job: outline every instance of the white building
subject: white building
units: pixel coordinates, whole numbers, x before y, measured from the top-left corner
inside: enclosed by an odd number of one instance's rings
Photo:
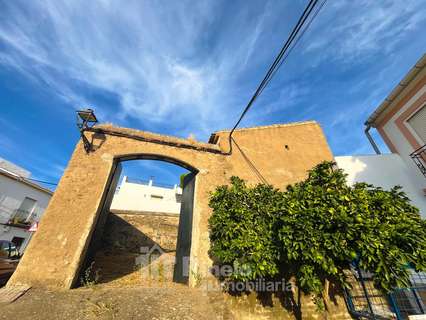
[[[111,206],[111,211],[116,212],[152,213],[153,214],[167,214],[178,215],[180,212],[182,197],[182,190],[178,185],[171,186],[154,183],[153,180],[145,181],[134,179],[124,176],[121,183],[114,196]]]
[[[426,218],[426,55],[424,55],[377,109],[373,113],[366,122],[366,134],[378,154],[365,156],[351,156],[335,157],[338,166],[346,171],[350,183],[359,182],[367,182],[388,189],[396,185],[400,185],[416,207],[420,209],[422,216]],[[390,154],[380,154],[380,151],[369,133],[370,128],[376,128],[391,152]]]
[[[53,193],[49,190],[28,180],[30,176],[29,172],[5,160],[0,158],[0,240],[6,240],[14,242],[22,254],[34,231],[29,231],[31,226],[35,227],[38,223],[43,213],[46,208]]]

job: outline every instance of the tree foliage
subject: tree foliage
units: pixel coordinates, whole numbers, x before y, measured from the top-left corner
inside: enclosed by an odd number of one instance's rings
[[[220,265],[233,265],[235,272],[231,273],[230,280],[253,280],[259,277],[271,276],[278,273],[278,267],[276,261],[279,252],[279,248],[276,236],[277,219],[279,215],[276,204],[281,198],[281,193],[269,185],[260,184],[252,188],[247,187],[243,180],[236,177],[231,177],[231,186],[219,186],[211,198],[210,205],[214,210],[209,222],[211,230],[210,234],[211,244],[211,254]]]
[[[185,177],[189,174],[188,173],[184,173],[180,175],[180,188],[183,188],[184,186],[184,181]]]
[[[211,246],[210,254],[218,265],[230,265],[234,267],[227,280],[249,280],[279,276],[284,272],[290,272],[295,276],[298,286],[306,292],[321,296],[326,279],[336,281],[345,287],[349,285],[344,270],[349,269],[351,262],[357,261],[361,269],[373,272],[376,285],[387,292],[394,288],[408,285],[409,279],[408,264],[418,270],[426,270],[426,224],[400,187],[395,187],[388,191],[362,182],[348,187],[344,171],[337,169],[334,162],[324,162],[311,169],[306,180],[287,187],[286,191],[281,191],[269,185],[260,184],[253,187],[247,186],[243,180],[233,176],[230,186],[219,186],[211,196],[210,203],[213,213],[209,221]]]

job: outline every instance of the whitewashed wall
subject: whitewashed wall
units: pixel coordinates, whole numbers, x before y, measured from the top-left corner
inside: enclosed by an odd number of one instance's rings
[[[111,206],[111,210],[128,211],[151,213],[156,213],[179,214],[181,205],[180,199],[182,195],[182,188],[175,186],[175,188],[167,188],[152,186],[152,181],[148,184],[132,183],[127,181],[127,177],[124,177],[121,184],[118,192],[114,196]]]
[[[14,215],[15,210],[19,208],[25,197],[29,197],[37,201],[32,218],[35,221],[39,221],[49,202],[52,195],[0,174],[0,239],[11,241],[13,237],[20,237],[26,239],[21,248],[21,252],[24,250],[29,241],[32,234],[24,229],[20,228],[2,225],[8,222],[10,218]]]
[[[411,200],[412,204],[420,210],[422,216],[426,218],[426,197],[423,192],[423,176],[416,175],[416,171],[412,170],[398,154],[384,154],[380,155],[352,156],[339,156],[334,158],[339,168],[343,169],[348,175],[348,183],[351,184],[358,182],[364,182],[379,186],[387,190],[396,185],[402,186],[407,195]]]
[[[386,134],[406,164],[415,174],[422,178],[423,184],[422,182],[421,189],[426,188],[426,180],[409,155],[414,151],[414,149],[398,127],[395,122],[401,115],[403,113],[412,106],[415,101],[419,99],[422,95],[426,93],[426,84],[398,110],[398,112],[383,126],[383,130]],[[408,124],[407,127],[410,132],[417,140],[420,145],[423,145],[424,143],[421,138],[417,134]]]

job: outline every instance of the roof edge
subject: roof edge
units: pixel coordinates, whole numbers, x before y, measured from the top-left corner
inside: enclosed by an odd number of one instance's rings
[[[13,180],[24,183],[25,184],[38,190],[48,194],[52,196],[54,192],[46,188],[28,180],[25,178],[14,174],[6,170],[4,170],[0,168],[0,175],[6,176],[7,177]]]
[[[426,52],[415,64],[404,77],[396,86],[379,106],[367,119],[364,124],[369,125],[375,127],[376,121],[381,114],[386,110],[388,106],[392,104],[396,97],[400,95],[403,90],[412,82],[426,65]]]
[[[96,132],[100,130],[104,133],[115,135],[123,135],[137,137],[141,139],[146,139],[147,142],[161,143],[184,147],[189,147],[193,149],[200,150],[205,150],[213,152],[220,153],[221,151],[218,146],[203,142],[193,139],[189,138],[187,139],[174,136],[160,134],[147,131],[116,126],[111,124],[99,124],[88,130],[89,131]]]
[[[235,131],[233,132],[245,131],[254,130],[265,129],[276,128],[287,127],[303,125],[312,124],[318,124],[318,122],[314,120],[309,120],[307,121],[293,122],[281,124],[276,124],[261,126],[249,127],[245,127],[233,130]],[[228,133],[232,130],[228,129],[223,130],[216,131],[210,136],[213,136],[219,133]]]

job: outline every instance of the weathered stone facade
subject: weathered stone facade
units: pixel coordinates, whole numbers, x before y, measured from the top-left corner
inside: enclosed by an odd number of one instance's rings
[[[343,298],[339,295],[330,294],[332,295],[326,299],[326,310],[320,312],[311,297],[302,294],[299,301],[292,301],[292,297],[297,299],[297,289],[296,294],[292,295],[286,294],[265,294],[261,295],[253,292],[247,295],[245,294],[238,296],[225,295],[225,303],[234,319],[243,320],[261,320],[278,319],[291,320],[295,319],[318,320],[348,320],[353,319],[348,312]]]
[[[228,154],[229,147],[227,137],[230,131],[221,131],[214,134],[208,143],[202,143],[129,129],[119,128],[106,125],[100,126],[97,133],[86,133],[93,142],[95,150],[89,153],[85,152],[81,140],[77,145],[71,159],[36,233],[9,284],[24,283],[36,286],[59,288],[70,288],[75,285],[93,233],[102,212],[105,199],[117,164],[124,159],[155,159],[169,161],[183,166],[196,173],[192,226],[190,261],[190,269],[207,276],[211,261],[208,255],[209,244],[208,221],[211,211],[208,205],[209,193],[219,185],[228,183],[231,176],[236,175],[252,183],[266,182],[283,189],[288,184],[297,182],[306,177],[307,170],[324,160],[332,160],[332,154],[320,126],[314,122],[298,123],[241,129],[234,131],[232,153]],[[196,284],[191,272],[189,281],[191,286]]]
[[[141,253],[141,248],[149,249],[158,246],[164,255],[171,260],[171,270],[174,263],[176,248],[179,219],[179,215],[169,215],[149,213],[150,214],[136,213],[118,213],[114,210],[108,216],[103,232],[101,245],[93,254],[93,259],[94,263],[91,267],[92,274],[96,274],[96,281],[99,283],[108,283],[109,286],[139,286],[156,285],[156,283],[150,283],[149,279],[142,277],[141,270],[142,266],[137,264]],[[173,269],[168,272],[164,272],[162,281],[172,281],[173,275]]]
[[[136,213],[118,213],[113,211],[110,214],[103,232],[103,241],[102,245],[113,248],[122,249],[131,252],[139,253],[141,247],[150,247],[156,244],[160,246],[165,251],[175,251],[176,247],[179,219],[179,215],[169,215],[149,213],[150,214]]]

